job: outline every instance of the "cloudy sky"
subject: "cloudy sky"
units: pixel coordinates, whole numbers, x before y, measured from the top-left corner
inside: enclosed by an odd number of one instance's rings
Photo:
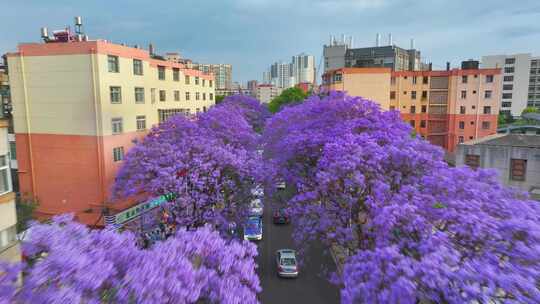
[[[158,52],[179,51],[183,56],[199,62],[233,64],[233,80],[242,82],[252,79],[262,79],[262,73],[272,62],[282,60],[289,61],[292,55],[304,52],[314,55],[318,66],[322,53],[322,45],[328,42],[330,34],[339,35],[344,34],[354,36],[355,47],[374,46],[377,31],[383,35],[383,42],[387,42],[387,33],[391,32],[397,45],[408,47],[410,39],[414,37],[425,61],[432,61],[435,68],[444,68],[446,61],[451,61],[453,66],[457,66],[461,60],[489,54],[529,52],[540,57],[540,1],[536,0],[285,0],[170,0],[152,1],[90,0],[84,1],[44,0],[0,0],[0,53],[15,50],[17,43],[39,41],[39,27],[46,26],[51,30],[73,24],[73,16],[81,15],[85,24],[85,31],[92,38],[101,38],[124,43],[146,45],[152,41]]]

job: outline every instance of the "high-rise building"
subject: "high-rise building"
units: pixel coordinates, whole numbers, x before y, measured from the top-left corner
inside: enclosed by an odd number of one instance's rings
[[[213,73],[216,83],[215,88],[218,90],[228,91],[233,89],[232,82],[232,65],[228,64],[194,64],[193,66],[197,69],[206,73]]]
[[[450,69],[443,71],[394,71],[390,68],[343,68],[327,72],[323,76],[323,86],[327,89],[332,90],[347,91],[350,95],[363,97],[379,103],[384,110],[399,110],[402,118],[411,125],[416,132],[434,144],[442,147],[448,151],[453,152],[457,144],[466,141],[477,139],[496,133],[502,80],[501,69]]]
[[[257,80],[251,80],[247,82],[247,89],[250,93],[250,95],[254,96],[256,95],[256,91],[258,84]]]
[[[65,212],[73,212],[79,221],[92,225],[99,225],[103,210],[119,211],[137,202],[122,202],[112,203],[111,186],[126,154],[137,139],[143,138],[150,128],[176,114],[192,114],[205,111],[214,105],[215,84],[213,75],[187,68],[182,64],[167,60],[147,50],[111,43],[104,40],[88,40],[67,31],[57,38],[44,37],[45,43],[26,43],[18,45],[18,52],[7,54],[16,143],[20,191],[23,195],[33,198],[39,202],[36,215],[42,218]]]
[[[297,55],[292,57],[292,75],[294,78],[294,85],[301,83],[309,83],[314,84],[316,78],[315,63],[314,56],[301,53],[303,54]]]
[[[263,72],[262,83],[265,84],[270,84],[271,82],[271,72],[269,71],[265,71]]]
[[[375,47],[352,48],[352,36],[349,39],[343,38],[339,41],[332,37],[329,45],[323,45],[324,68],[324,72],[345,67],[388,67],[395,71],[414,71],[422,69],[421,56],[420,51],[416,50],[414,44],[414,40],[411,40],[411,45],[410,49],[404,49],[393,44],[392,38],[389,34],[389,40],[387,45],[381,47],[380,36],[378,33]]]
[[[520,116],[522,112],[528,105],[540,107],[540,64],[538,58],[533,58],[528,52],[523,54],[503,55],[483,56],[481,62],[481,67],[486,68],[499,68],[503,70],[502,88],[503,92],[499,101],[501,113],[510,114],[515,117]]]
[[[294,86],[294,78],[292,74],[292,67],[290,63],[278,62],[272,64],[270,68],[270,84],[280,88],[288,88]]]

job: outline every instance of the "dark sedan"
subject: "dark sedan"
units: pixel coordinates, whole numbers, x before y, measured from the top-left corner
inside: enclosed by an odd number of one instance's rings
[[[289,217],[286,212],[284,208],[280,208],[276,210],[275,210],[273,214],[273,222],[276,224],[288,224],[290,221]]]

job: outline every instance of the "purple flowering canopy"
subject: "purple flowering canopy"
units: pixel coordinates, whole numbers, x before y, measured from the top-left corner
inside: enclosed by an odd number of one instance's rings
[[[417,303],[421,301],[440,303],[458,303],[498,301],[508,303],[540,303],[540,205],[520,192],[502,187],[493,171],[450,167],[444,162],[442,150],[421,139],[411,137],[411,128],[401,120],[397,111],[382,112],[375,103],[358,97],[351,97],[342,93],[330,92],[325,96],[312,96],[300,105],[286,108],[269,119],[263,134],[266,161],[272,165],[273,170],[268,170],[272,180],[284,179],[294,194],[288,201],[288,210],[293,218],[295,242],[303,248],[312,241],[319,240],[328,246],[337,245],[349,252],[341,279],[343,303]]]
[[[256,294],[261,290],[258,277],[255,271],[257,251],[255,245],[248,242],[240,243],[234,240],[226,241],[213,228],[205,226],[193,231],[179,230],[174,237],[159,243],[147,250],[139,249],[135,244],[134,234],[127,232],[121,233],[105,230],[90,230],[85,226],[73,221],[72,214],[54,217],[51,224],[37,224],[32,227],[29,241],[23,244],[23,252],[31,262],[20,265],[0,265],[0,303],[194,303],[198,301],[214,303],[257,303]],[[23,286],[17,287],[17,277],[20,270],[24,271]]]
[[[179,114],[153,128],[143,141],[129,151],[119,172],[114,187],[114,192],[119,199],[142,194],[149,196],[157,196],[172,193],[177,195],[169,206],[179,224],[186,227],[199,227],[205,224],[212,224],[225,233],[232,223],[236,224],[244,221],[249,210],[250,192],[260,175],[261,157],[256,151],[260,137],[246,118],[263,117],[264,111],[255,116],[255,112],[263,108],[253,106],[251,98],[239,96],[230,98],[221,104],[200,115],[194,120],[189,120]]]

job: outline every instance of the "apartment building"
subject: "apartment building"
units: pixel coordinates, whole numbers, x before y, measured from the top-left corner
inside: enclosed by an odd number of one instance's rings
[[[0,114],[0,262],[19,262],[21,258],[20,247],[17,238],[17,220],[15,202],[15,195],[12,189],[10,167],[10,155],[7,134],[8,136],[8,126],[9,122],[7,118]]]
[[[7,120],[8,124],[8,134],[7,136],[9,145],[10,153],[10,162],[11,174],[13,185],[13,191],[18,192],[18,186],[17,171],[18,167],[16,157],[16,149],[14,132],[13,125],[13,121],[11,117],[11,98],[8,72],[7,61],[7,57],[3,56],[4,64],[0,66],[0,108],[1,106],[0,116]]]
[[[325,72],[345,67],[362,67],[366,68],[381,67],[390,68],[395,71],[413,71],[422,69],[421,56],[420,51],[416,50],[414,44],[414,40],[411,40],[411,44],[410,49],[405,49],[394,45],[391,34],[388,36],[388,45],[381,45],[381,39],[379,34],[377,34],[376,43],[374,47],[353,48],[352,41],[352,37],[347,38],[343,37],[341,40],[331,37],[330,44],[323,46],[324,68]]]
[[[269,103],[271,100],[280,95],[283,90],[284,89],[268,84],[261,84],[257,86],[255,93],[255,98],[259,100],[262,103]]]
[[[18,165],[18,174],[21,194],[39,200],[36,216],[45,218],[60,213],[73,212],[81,222],[91,225],[100,225],[104,209],[114,213],[126,208],[136,202],[112,202],[111,189],[116,173],[122,162],[127,151],[153,126],[176,114],[193,114],[206,111],[214,104],[215,85],[213,75],[189,68],[182,64],[156,55],[150,50],[110,43],[104,40],[89,41],[79,35],[73,36],[68,32],[59,37],[55,31],[55,39],[45,38],[45,43],[29,43],[19,44],[17,52],[7,54],[9,69]]]
[[[500,69],[455,69],[443,71],[393,71],[389,68],[342,68],[328,72],[323,75],[323,87],[327,89],[345,91],[354,96],[361,96],[379,103],[384,110],[398,110],[404,120],[411,124],[415,131],[435,145],[439,145],[449,152],[454,152],[456,145],[459,143],[484,137],[496,133],[502,78]]]
[[[528,90],[527,107],[535,107],[540,110],[540,57],[531,57],[529,84]]]
[[[294,78],[294,85],[301,83],[309,83],[314,84],[316,78],[315,61],[314,56],[305,54],[306,53],[302,53],[292,57],[291,66],[292,70],[291,73]]]
[[[540,65],[532,67],[532,59],[531,54],[525,53],[521,54],[484,56],[481,58],[481,68],[498,68],[502,69],[503,75],[502,95],[499,101],[501,113],[510,114],[515,117],[519,117],[528,103],[535,104],[536,98],[535,92],[536,76],[537,69]],[[540,106],[540,87],[539,85],[538,100]],[[530,81],[532,85],[530,90]],[[538,82],[540,83],[540,78]]]
[[[193,67],[197,69],[206,73],[214,73],[215,85],[216,90],[221,90],[225,91],[233,89],[232,76],[232,65],[228,64],[194,64]]]

